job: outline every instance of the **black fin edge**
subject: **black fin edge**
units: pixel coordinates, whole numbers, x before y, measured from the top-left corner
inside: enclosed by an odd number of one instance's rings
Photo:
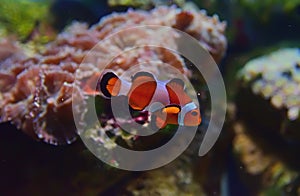
[[[112,96],[109,91],[108,91],[106,87],[108,83],[109,80],[114,77],[117,78],[118,78],[118,76],[112,72],[108,72],[104,74],[101,79],[99,87],[104,96],[111,98],[110,97]]]
[[[133,82],[136,78],[137,78],[141,76],[148,76],[154,79],[155,80],[154,76],[152,76],[154,75],[148,72],[138,72],[133,76],[131,78]]]
[[[170,80],[167,84],[167,85],[174,82],[182,86],[183,90],[185,86],[185,85],[184,81],[178,78],[174,78]]]
[[[172,107],[176,107],[179,108],[179,112],[181,112],[181,106],[180,106],[177,104],[168,104],[170,105],[166,105],[163,109],[162,107],[162,110],[166,108]]]

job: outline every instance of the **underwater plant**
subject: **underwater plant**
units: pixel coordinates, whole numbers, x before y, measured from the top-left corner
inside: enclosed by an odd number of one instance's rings
[[[33,32],[35,28],[38,28],[41,23],[48,21],[48,16],[49,18],[48,11],[50,2],[46,0],[38,1],[14,0],[16,1],[4,0],[0,0],[0,29],[2,37],[8,35],[15,34],[19,39],[23,41],[29,38]]]
[[[272,14],[276,13],[297,14],[300,4],[299,0],[270,0],[266,1],[252,0],[233,0],[231,1],[227,0],[223,1],[211,0],[193,0],[199,7],[203,7],[207,9],[211,12],[218,10],[224,14],[226,14],[226,19],[230,15],[236,16],[239,15],[247,15],[247,14],[255,16],[253,19],[260,20],[265,22],[271,19]],[[228,13],[228,11],[232,11],[234,13]]]
[[[185,1],[185,0],[147,0],[108,0],[108,4],[113,7],[118,6],[134,7],[137,8],[148,9],[152,7],[155,7],[164,5],[167,6],[165,5],[171,6],[169,5],[175,4],[181,7],[184,5]]]
[[[271,12],[283,12],[290,13],[295,12],[298,7],[300,6],[300,2],[297,0],[271,0],[267,1],[251,0],[235,0],[236,4],[237,4],[254,14],[258,14],[257,15],[261,14],[263,15],[259,16],[263,18],[263,20],[267,20]]]

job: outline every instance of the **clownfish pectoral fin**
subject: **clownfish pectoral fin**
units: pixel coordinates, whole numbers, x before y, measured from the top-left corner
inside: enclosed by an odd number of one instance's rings
[[[181,111],[181,107],[178,105],[174,105],[173,104],[165,106],[162,110],[163,113],[170,114],[177,114]]]
[[[150,125],[153,130],[157,130],[165,128],[167,124],[165,120],[161,118],[154,114],[151,116],[151,120]]]
[[[117,96],[119,92],[121,85],[121,81],[117,75],[112,72],[106,72],[102,77],[100,82],[100,86],[99,87],[104,96],[108,97],[109,98],[113,96]]]
[[[150,103],[155,92],[157,87],[157,83],[156,80],[153,75],[147,72],[137,72],[132,78],[132,85],[129,91],[128,96],[128,100],[129,104],[132,109],[140,111],[145,109]]]

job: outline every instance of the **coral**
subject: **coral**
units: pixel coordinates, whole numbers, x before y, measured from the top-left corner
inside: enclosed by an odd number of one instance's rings
[[[226,39],[224,35],[226,26],[226,22],[220,22],[218,16],[208,17],[204,10],[198,12],[194,11],[183,11],[180,9],[173,7],[159,7],[148,12],[146,11],[129,11],[125,13],[115,13],[101,19],[99,23],[93,26],[88,34],[84,35],[83,31],[75,28],[70,33],[66,33],[63,37],[68,37],[69,44],[75,44],[81,40],[86,39],[90,39],[90,43],[85,44],[94,44],[101,39],[105,38],[107,35],[118,32],[127,28],[133,27],[136,25],[162,25],[176,28],[189,34],[196,38],[202,46],[210,52],[214,58],[216,62],[220,62],[225,53],[227,45]],[[160,40],[169,42],[170,40],[163,36]],[[77,30],[80,30],[76,33],[73,33]],[[81,39],[77,38],[81,37]]]
[[[75,71],[74,67],[66,65],[61,66],[49,65],[37,65],[31,64],[29,67],[15,76],[10,73],[12,72],[3,72],[10,76],[14,82],[13,86],[9,90],[2,88],[3,92],[3,99],[1,102],[1,113],[2,111],[1,121],[8,121],[12,120],[16,126],[35,138],[38,137],[49,143],[56,144],[71,143],[75,138],[76,128],[73,121],[71,100],[72,102],[72,91],[78,89],[73,89],[74,76],[71,72]],[[79,95],[81,95],[79,89],[78,90]]]
[[[0,39],[0,63],[4,61],[8,58],[12,59],[15,58],[19,58],[22,54],[23,52],[19,45],[15,42],[16,41],[9,38],[5,38],[7,39]],[[18,55],[19,57],[17,57]]]
[[[267,152],[256,143],[255,138],[251,137],[247,132],[248,131],[244,124],[240,122],[235,122],[234,129],[236,134],[235,138],[233,142],[234,152],[239,161],[245,168],[244,174],[250,175],[255,178],[257,182],[259,182],[261,187],[258,194],[264,195],[285,194],[292,194],[299,186],[296,181],[299,176],[297,172],[289,168],[280,160],[278,158]],[[250,179],[249,176],[243,180],[247,180],[246,181]]]
[[[102,39],[109,34],[115,33],[125,28],[129,28],[138,25],[161,25],[173,27],[177,28],[188,33],[198,39],[200,43],[205,48],[211,53],[217,62],[221,59],[225,52],[226,48],[226,39],[224,35],[226,24],[223,22],[219,22],[218,18],[216,15],[213,17],[207,17],[205,11],[197,12],[189,12],[183,11],[174,7],[160,7],[149,12],[143,11],[128,11],[127,13],[113,14],[103,18],[100,22],[92,27],[90,37],[93,31],[97,33],[97,39]]]
[[[264,194],[282,194],[283,192],[296,194],[297,189],[299,189],[299,164],[300,160],[296,157],[299,153],[300,139],[299,127],[300,127],[299,109],[300,105],[299,92],[299,76],[300,50],[297,48],[285,48],[272,53],[249,61],[240,72],[238,77],[240,82],[236,98],[237,110],[237,116],[240,122],[236,124],[236,137],[234,142],[235,152],[237,152],[239,160],[244,164],[248,173],[257,177],[262,184]]]
[[[239,159],[244,165],[246,169],[247,172],[253,175],[257,175],[263,173],[272,163],[270,156],[266,156],[262,151],[245,132],[242,124],[240,123],[235,123],[234,127],[236,134],[233,143],[235,153],[238,155]]]
[[[265,56],[249,61],[241,72],[240,75],[243,80],[247,83],[254,79],[253,85],[252,83],[251,87],[254,94],[260,95],[266,99],[269,99],[273,107],[280,109],[285,107],[287,110],[287,116],[290,121],[296,120],[299,116],[300,104],[300,87],[299,89],[300,81],[300,50],[296,48],[290,49],[283,49],[275,52],[267,56]]]
[[[196,172],[192,165],[195,163],[195,159],[191,158],[192,156],[186,153],[173,162],[159,169],[154,170],[145,172],[141,175],[127,183],[124,188],[125,190],[122,189],[116,193],[127,193],[129,195],[133,195],[137,196],[144,195],[190,195],[205,195],[205,193],[198,181],[196,179]]]
[[[300,159],[294,159],[295,155],[299,153],[300,139],[300,134],[299,130],[300,124],[299,111],[300,107],[299,74],[300,53],[298,48],[287,48],[275,52],[265,56],[254,59],[248,62],[239,74],[240,85],[237,92],[236,101],[238,112],[238,117],[243,120],[251,129],[250,134],[257,138],[257,142],[262,143],[264,147],[280,158],[288,165],[293,168],[298,169]]]
[[[166,63],[179,69],[183,73],[188,74],[182,57],[163,48],[156,48],[152,50],[146,46],[122,56],[117,54],[137,44],[141,40],[148,41],[149,34],[158,33],[147,29],[134,33],[134,37],[120,33],[119,37],[111,41],[105,39],[110,35],[130,27],[149,24],[164,25],[178,28],[192,35],[211,53],[217,62],[224,54],[226,47],[226,40],[224,35],[225,23],[219,21],[217,17],[209,17],[203,12],[188,12],[172,7],[159,7],[148,12],[131,10],[125,13],[115,13],[106,17],[90,28],[85,24],[75,22],[58,36],[56,40],[46,45],[43,51],[24,58],[8,58],[1,64],[0,71],[0,96],[0,122],[11,121],[19,128],[30,135],[51,144],[65,144],[70,143],[76,139],[76,128],[74,124],[72,109],[72,91],[76,98],[84,107],[88,98],[84,91],[89,79],[106,66],[107,59],[115,58],[107,67],[120,73],[127,69],[133,64],[141,62],[150,62],[154,59],[157,64]],[[175,35],[161,33],[153,43],[162,43],[176,47]],[[98,61],[94,64],[82,62],[85,57],[94,57]],[[82,107],[75,111],[83,119],[87,111]],[[104,40],[100,46],[95,48],[94,53],[87,56],[88,52],[101,40]],[[75,83],[75,76],[81,82]]]

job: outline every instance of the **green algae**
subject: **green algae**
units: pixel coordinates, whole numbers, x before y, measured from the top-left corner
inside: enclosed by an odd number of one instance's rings
[[[38,26],[41,21],[47,21],[49,16],[48,14],[49,2],[45,0],[39,1],[15,0],[14,1],[8,0],[0,0],[0,35],[3,36],[7,35],[14,34],[23,41],[27,39],[33,31]]]

